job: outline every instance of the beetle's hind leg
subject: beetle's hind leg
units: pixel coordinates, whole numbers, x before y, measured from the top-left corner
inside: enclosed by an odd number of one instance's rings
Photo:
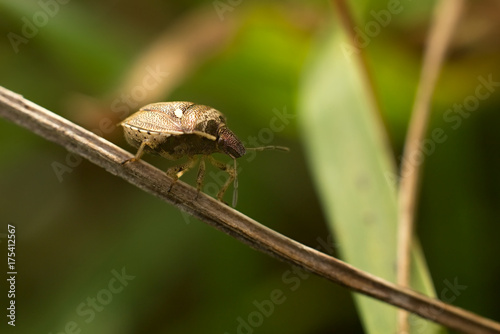
[[[124,165],[131,162],[139,161],[143,154],[144,154],[144,150],[146,146],[148,146],[152,147],[152,142],[149,140],[143,140],[140,145],[136,154],[133,158],[128,159],[122,162],[121,165]]]
[[[217,195],[217,199],[223,202],[223,197],[228,188],[230,184],[234,181],[234,188],[232,206],[235,207],[237,202],[238,192],[237,172],[236,167],[236,161],[234,161],[234,167],[228,164],[223,163],[215,159],[211,156],[207,156],[211,163],[216,167],[228,173],[229,176],[225,184],[222,186]]]

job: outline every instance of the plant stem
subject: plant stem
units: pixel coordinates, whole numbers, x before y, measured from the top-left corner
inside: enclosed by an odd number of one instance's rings
[[[426,133],[430,112],[431,101],[441,67],[456,24],[460,16],[461,11],[464,4],[463,0],[442,0],[436,3],[435,13],[429,34],[423,61],[422,69],[405,145],[401,168],[400,178],[398,211],[399,221],[398,225],[397,262],[397,283],[405,287],[409,286],[410,274],[411,243],[415,222],[418,188],[423,157],[420,147]],[[399,333],[409,333],[408,313],[400,310],[398,314],[398,323]],[[418,163],[414,161],[414,156],[421,156]]]

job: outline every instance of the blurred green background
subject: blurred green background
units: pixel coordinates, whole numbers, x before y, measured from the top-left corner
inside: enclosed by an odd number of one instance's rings
[[[290,146],[291,153],[262,152],[254,159],[240,158],[238,210],[263,224],[309,246],[338,256],[334,235],[328,229],[305,150],[308,135],[298,123],[297,102],[302,80],[335,17],[327,1],[189,1],[185,2],[85,1],[0,1],[0,85],[7,88],[135,153],[125,142],[120,128],[110,126],[149,102],[185,100],[213,106],[227,116],[230,128],[245,142],[253,135],[260,143]],[[21,333],[65,333],[76,328],[87,333],[363,333],[363,327],[349,291],[255,251],[85,161],[80,161],[62,148],[0,118],[0,193],[1,233],[7,233],[7,223],[17,226],[17,328],[1,327]],[[446,280],[468,286],[452,303],[499,321],[500,185],[499,87],[454,129],[443,117],[447,110],[475,93],[479,76],[500,82],[500,7],[494,0],[469,3],[454,38],[436,90],[430,129],[443,128],[449,138],[426,157],[416,229],[439,297]],[[365,48],[374,78],[395,160],[399,162],[420,68],[420,62],[432,9],[431,1],[402,2],[404,8]],[[387,1],[371,1],[354,10],[360,20],[370,20],[370,11],[387,8]],[[147,160],[165,170],[172,163],[150,156]],[[210,169],[206,191],[213,195],[214,169]],[[280,301],[269,308],[268,300],[281,293]],[[188,173],[182,180],[193,184],[195,173]],[[67,166],[67,173],[56,172],[54,166]],[[292,115],[277,122],[276,115]],[[128,280],[114,280],[124,272]]]

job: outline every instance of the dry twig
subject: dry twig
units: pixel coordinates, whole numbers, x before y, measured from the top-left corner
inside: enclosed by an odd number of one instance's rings
[[[224,204],[202,193],[197,197],[196,189],[178,180],[169,192],[172,181],[165,173],[142,161],[134,164],[120,165],[123,161],[132,157],[130,153],[98,136],[0,86],[0,116],[5,118],[83,157],[143,190],[158,197],[252,247],[284,261],[298,266],[352,290],[405,309],[441,324],[460,331],[472,333],[500,333],[500,324],[472,313],[425,296],[408,289],[399,287],[391,283],[357,269],[343,262],[288,238],[264,226]]]
[[[398,224],[397,261],[397,283],[405,287],[409,286],[410,276],[410,262],[412,234],[413,234],[421,163],[416,163],[412,157],[421,155],[420,146],[425,136],[429,117],[431,100],[438,76],[453,32],[464,4],[463,0],[442,0],[437,3],[434,19],[429,34],[423,62],[421,75],[405,145],[401,168],[398,202],[398,212],[399,220]],[[400,311],[398,315],[398,327],[400,333],[409,333],[408,312]]]

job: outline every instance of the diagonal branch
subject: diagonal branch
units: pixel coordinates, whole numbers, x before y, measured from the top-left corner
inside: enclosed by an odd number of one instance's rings
[[[425,296],[406,288],[401,288],[391,283],[357,269],[343,262],[288,238],[264,226],[224,204],[204,194],[197,195],[196,189],[180,181],[176,182],[169,193],[173,181],[163,172],[144,162],[140,162],[123,166],[121,162],[132,157],[130,153],[94,134],[0,86],[0,116],[5,118],[51,141],[56,143],[102,167],[112,174],[120,177],[143,190],[172,204],[229,235],[258,250],[264,252],[284,261],[298,266],[355,291],[407,310],[436,322],[463,332],[486,333],[500,333],[500,324],[472,313]]]

